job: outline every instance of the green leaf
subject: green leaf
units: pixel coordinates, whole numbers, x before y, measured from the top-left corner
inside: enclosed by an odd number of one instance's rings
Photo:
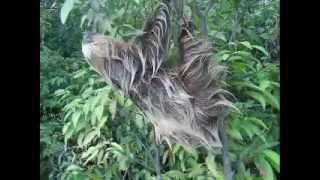
[[[83,121],[79,121],[77,125],[77,127],[75,127],[75,132],[78,132],[84,128],[88,127],[88,122],[84,120]]]
[[[97,156],[99,152],[99,151],[100,150],[97,149],[93,150],[91,154],[87,159],[84,164],[86,164],[94,158],[97,157]]]
[[[198,180],[208,180],[208,176],[200,175],[202,176],[199,176],[195,179]]]
[[[85,134],[84,133],[80,133],[78,136],[77,140],[77,144],[80,146],[82,146],[83,139]]]
[[[81,116],[81,113],[82,112],[79,111],[75,112],[72,116],[72,120],[74,127],[77,127],[78,122]]]
[[[235,55],[237,56],[231,56],[229,59],[229,61],[242,60],[243,60],[243,57],[239,56]]]
[[[236,129],[229,129],[228,132],[229,135],[235,139],[239,140],[243,140],[243,138],[240,132]]]
[[[113,148],[119,152],[124,153],[124,150],[123,149],[119,144],[112,142],[111,145]]]
[[[184,152],[186,151],[180,151],[179,154],[180,166],[182,171],[184,172],[186,170],[184,160]]]
[[[103,156],[105,155],[105,151],[101,150],[100,150],[97,156],[97,159],[98,163],[103,163]]]
[[[251,51],[252,47],[251,45],[250,42],[246,41],[245,41],[243,42],[241,42],[239,43],[250,49]]]
[[[122,9],[115,11],[117,12],[113,14],[110,18],[110,20],[113,20],[111,21],[115,20],[115,19],[120,17],[123,16],[123,15],[125,11],[125,9],[124,8],[120,8]]]
[[[70,127],[71,126],[71,122],[67,122],[63,127],[62,132],[63,134],[67,134],[66,133]]]
[[[83,109],[84,114],[86,117],[89,113],[91,104],[90,103],[92,102],[87,102],[89,103],[84,104]]]
[[[178,180],[180,179],[183,180],[185,179],[185,174],[183,172],[176,170],[171,170],[167,172],[166,171],[165,175]]]
[[[110,32],[114,30],[113,29],[111,25],[112,23],[112,21],[108,19],[104,19],[102,23],[102,32],[104,33],[108,31]]]
[[[100,94],[102,95],[100,95],[101,103],[102,105],[106,105],[109,104],[110,101],[113,101],[109,98],[109,94],[108,90],[104,90],[106,91],[102,91]]]
[[[245,67],[247,67],[246,63],[240,62],[233,62],[231,66],[232,70],[234,75],[237,76],[239,74],[245,73],[247,68]],[[231,61],[232,61],[230,57],[229,59]],[[239,55],[238,57],[240,57]]]
[[[96,96],[96,98],[95,96],[90,104],[91,104],[91,109],[95,109],[93,108],[96,107],[96,106],[101,104],[101,102],[100,104],[101,100],[99,96]]]
[[[252,57],[251,53],[246,51],[238,51],[233,54],[235,54],[245,57]]]
[[[280,172],[280,158],[279,154],[271,150],[267,149],[268,150],[264,150],[263,153],[264,154],[266,158],[276,170],[279,174]]]
[[[68,166],[66,170],[67,171],[79,171],[83,169],[79,166],[74,164],[72,164]]]
[[[259,91],[263,91],[259,88],[261,87],[259,87],[254,84],[250,82],[242,82],[239,81],[235,82],[230,83],[235,86],[242,87],[240,88],[245,87],[249,88]]]
[[[252,91],[245,91],[244,93],[258,101],[261,105],[264,110],[265,110],[266,104],[265,98],[263,94],[258,92]]]
[[[124,105],[125,101],[125,95],[124,97],[123,93],[119,93],[117,90],[115,93],[115,98],[118,104],[119,103],[122,107]]]
[[[202,164],[198,164],[196,165],[193,167],[192,167],[191,171],[188,175],[189,178],[194,178],[203,174],[205,170],[204,169],[203,167],[202,169]]]
[[[268,162],[269,161],[267,161],[262,157],[264,156],[258,156],[258,157],[255,161],[255,163],[260,173],[264,180],[274,180],[274,176],[272,168]]]
[[[65,90],[63,89],[59,89],[57,90],[53,93],[57,96],[60,96],[64,94],[65,92]]]
[[[227,60],[230,55],[231,54],[225,54],[222,56],[222,60]]]
[[[74,128],[73,129],[72,124],[73,123],[69,122],[64,126],[63,130],[64,134],[63,132],[64,136],[64,141],[66,145],[68,140],[73,134]]]
[[[102,127],[108,119],[108,116],[104,116],[103,118],[99,119],[99,121],[98,128],[102,128]]]
[[[179,144],[175,144],[173,150],[172,149],[172,154],[174,154],[175,155],[181,147]]]
[[[265,141],[265,139],[263,135],[262,136],[262,131],[254,124],[252,124],[249,120],[249,122],[247,121],[246,123],[242,123],[241,128],[246,132],[250,139],[252,139],[253,135],[257,135],[258,136],[264,141]]]
[[[134,120],[135,124],[140,128],[143,128],[144,124],[143,115],[139,114],[136,114],[136,116]]]
[[[269,129],[263,121],[263,120],[253,117],[248,117],[247,119],[251,121],[265,129]]]
[[[88,136],[85,136],[83,143],[84,147],[85,146],[93,140],[97,135],[97,131],[94,130],[90,132],[86,135]]]
[[[94,152],[99,150],[99,146],[93,146],[89,148],[86,152],[82,153],[81,158],[84,159],[88,157],[89,155],[94,153]]]
[[[269,54],[265,49],[264,47],[255,45],[252,45],[252,47],[260,51],[266,55],[267,56],[269,56]]]
[[[117,106],[117,102],[115,101],[111,101],[111,103],[109,105],[109,110],[112,116],[112,118],[113,120],[116,114]]]
[[[88,19],[88,15],[86,14],[87,15],[83,15],[81,18],[80,28],[82,28],[83,25],[86,19],[87,20]]]
[[[230,54],[232,52],[229,50],[222,50],[218,52],[217,55],[222,56],[220,55],[226,54]]]
[[[271,85],[270,81],[266,80],[264,80],[260,82],[259,87],[262,88],[260,89],[264,91]]]
[[[268,92],[263,90],[259,87],[253,84],[254,83],[246,82],[233,82],[231,84],[240,88],[246,87],[258,91],[262,93],[264,97],[264,101],[271,105],[274,108],[278,110],[280,110],[279,100],[274,96]],[[263,106],[264,102],[261,99],[263,98],[257,96],[261,96],[251,92],[250,95],[250,96],[254,96],[254,98],[258,98],[256,100],[260,101],[261,104],[261,101]]]
[[[224,32],[214,32],[212,33],[213,37],[214,37],[223,41],[226,42],[227,40],[224,34],[222,33]]]
[[[76,0],[66,0],[62,6],[60,13],[60,17],[62,24],[66,24],[65,23],[69,14],[73,8],[74,4],[75,4]]]
[[[279,101],[276,97],[271,94],[271,93],[264,91],[264,95],[266,98],[265,97],[266,102],[267,102],[274,108],[278,110],[280,110],[280,106]]]
[[[240,0],[233,0],[231,1],[234,9],[237,9],[240,5]]]
[[[168,149],[166,152],[165,150],[165,152],[162,159],[162,164],[165,164],[167,160],[169,153]]]
[[[275,82],[271,81],[270,84],[276,87],[280,88],[280,84],[277,82]]]
[[[121,170],[126,170],[127,169],[129,164],[128,163],[128,158],[125,156],[120,156],[118,159],[118,163],[120,171]]]
[[[254,134],[254,131],[253,133],[251,126],[250,128],[250,124],[246,123],[247,124],[242,124],[241,126],[242,130],[246,133],[249,138],[252,139],[252,138]]]
[[[209,170],[212,174],[214,177],[218,177],[219,176],[219,172],[217,171],[217,167],[213,156],[210,154],[206,157],[205,162]]]
[[[96,109],[97,118],[100,119],[103,117],[104,109],[104,105],[99,105]]]
[[[140,0],[134,0],[134,2],[138,5],[140,2]]]

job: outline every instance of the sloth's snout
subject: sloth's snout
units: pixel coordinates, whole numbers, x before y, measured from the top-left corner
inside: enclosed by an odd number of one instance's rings
[[[93,42],[93,38],[92,38],[94,34],[95,33],[89,32],[83,32],[83,37],[82,44],[87,44]]]

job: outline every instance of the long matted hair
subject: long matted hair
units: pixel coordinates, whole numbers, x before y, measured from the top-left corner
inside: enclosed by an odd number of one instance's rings
[[[99,73],[111,84],[120,90],[133,101],[152,123],[155,129],[156,139],[159,142],[166,140],[168,144],[175,143],[181,144],[188,148],[192,148],[201,146],[209,148],[222,148],[218,132],[217,119],[225,109],[233,106],[224,96],[230,93],[220,88],[221,74],[225,71],[220,65],[209,63],[211,47],[207,41],[203,39],[197,39],[192,35],[192,31],[187,23],[183,23],[179,40],[180,62],[174,69],[168,69],[163,66],[163,62],[167,61],[168,47],[170,39],[170,10],[167,4],[161,3],[152,19],[147,22],[144,30],[144,34],[138,37],[132,42],[124,42],[110,38],[100,34],[86,33],[83,38],[82,47],[83,53],[86,59],[94,68]]]

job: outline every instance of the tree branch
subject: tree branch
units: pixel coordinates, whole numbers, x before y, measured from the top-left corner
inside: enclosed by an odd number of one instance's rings
[[[227,115],[229,110],[225,110],[227,111],[223,112],[223,115],[218,118],[218,122],[219,136],[220,136],[223,147],[223,158],[224,172],[225,180],[234,180],[233,173],[232,171],[230,158],[228,153],[229,153],[228,141],[226,133],[224,127],[224,120],[226,116]]]

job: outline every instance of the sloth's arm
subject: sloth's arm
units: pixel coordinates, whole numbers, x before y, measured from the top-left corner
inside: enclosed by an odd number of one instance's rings
[[[155,13],[147,22],[144,29],[144,34],[136,38],[136,42],[142,50],[142,52],[146,60],[146,65],[147,71],[153,75],[157,72],[160,67],[162,63],[167,57],[167,51],[169,42],[170,18],[170,11],[168,5],[170,3],[161,3],[157,9]]]
[[[213,91],[212,86],[215,86],[209,83],[214,81],[213,76],[209,72],[209,58],[211,47],[209,43],[204,39],[198,39],[193,36],[193,25],[190,21],[186,22],[182,25],[181,32],[179,39],[179,50],[180,56],[178,68],[178,72],[181,79],[184,83],[189,93],[193,94],[197,92],[202,92],[197,96],[206,93],[202,91]],[[211,87],[207,86],[211,85]]]

